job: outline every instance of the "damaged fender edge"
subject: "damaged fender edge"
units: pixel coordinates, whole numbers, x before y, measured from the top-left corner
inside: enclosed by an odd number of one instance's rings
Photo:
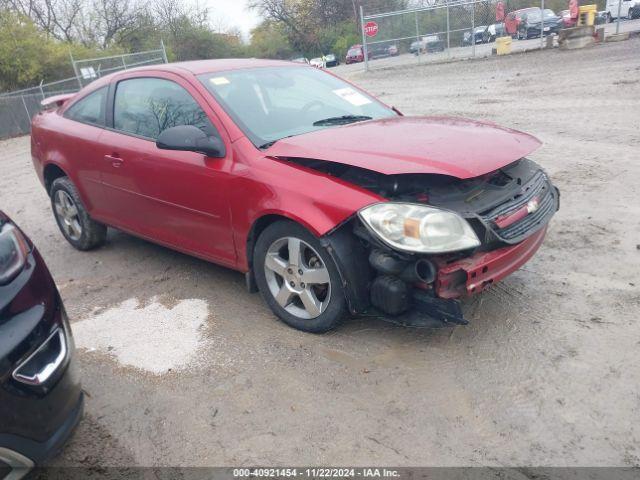
[[[373,317],[405,327],[424,328],[438,328],[455,325],[467,325],[468,321],[464,318],[460,302],[455,299],[441,299],[415,288],[412,293],[412,298],[408,310],[398,315],[389,315],[373,307],[371,301],[371,285],[376,273],[369,260],[371,247],[367,249],[359,237],[353,231],[357,219],[353,216],[322,237],[320,241],[334,261],[341,277],[346,299],[350,313],[355,316]]]

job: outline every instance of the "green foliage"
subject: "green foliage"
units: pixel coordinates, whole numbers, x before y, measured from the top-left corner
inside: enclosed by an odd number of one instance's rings
[[[48,52],[46,39],[28,19],[6,11],[0,11],[0,90],[6,90],[18,88],[35,78],[42,76],[43,62],[47,62]]]
[[[341,58],[345,56],[349,47],[354,44],[361,43],[360,36],[354,21],[344,21],[334,26],[331,26],[320,31],[318,35],[318,43],[320,50],[319,54],[333,53],[337,55]]]
[[[249,47],[249,54],[254,57],[262,58],[290,59],[295,53],[284,32],[282,27],[277,23],[269,21],[265,21],[251,31],[251,43]]]
[[[228,36],[224,34],[214,33],[205,27],[189,26],[185,25],[185,28],[180,30],[175,37],[172,37],[169,44],[172,55],[179,61],[233,57],[241,56],[244,53],[242,47],[237,37]]]
[[[0,10],[0,91],[7,91],[39,85],[41,80],[47,81],[53,81],[73,76],[73,71],[70,59],[70,52],[77,58],[86,58],[94,56],[111,55],[122,51],[116,47],[106,50],[75,44],[64,43],[47,36],[35,26],[29,18],[6,10]]]

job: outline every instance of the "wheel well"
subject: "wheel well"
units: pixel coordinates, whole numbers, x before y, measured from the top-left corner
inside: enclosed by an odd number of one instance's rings
[[[258,218],[253,224],[249,233],[246,246],[247,250],[247,262],[250,270],[252,269],[253,257],[253,252],[256,241],[262,232],[271,224],[283,220],[289,220],[287,217],[275,214],[270,214]]]
[[[68,176],[58,165],[50,164],[45,167],[43,175],[44,177],[45,187],[48,195],[50,192],[52,183],[58,178]]]

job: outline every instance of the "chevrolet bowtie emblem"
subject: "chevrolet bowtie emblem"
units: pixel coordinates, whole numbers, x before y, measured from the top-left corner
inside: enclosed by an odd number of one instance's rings
[[[527,211],[528,213],[532,213],[538,210],[539,206],[539,199],[536,197],[532,199],[527,203]]]

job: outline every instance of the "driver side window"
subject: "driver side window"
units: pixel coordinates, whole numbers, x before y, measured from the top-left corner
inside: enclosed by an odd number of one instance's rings
[[[114,128],[119,131],[144,137],[155,141],[159,134],[167,128],[184,125],[192,125],[198,127],[209,136],[219,136],[217,131],[200,106],[185,89],[173,81],[158,78],[147,77],[124,80],[119,82],[116,88],[114,110]]]

